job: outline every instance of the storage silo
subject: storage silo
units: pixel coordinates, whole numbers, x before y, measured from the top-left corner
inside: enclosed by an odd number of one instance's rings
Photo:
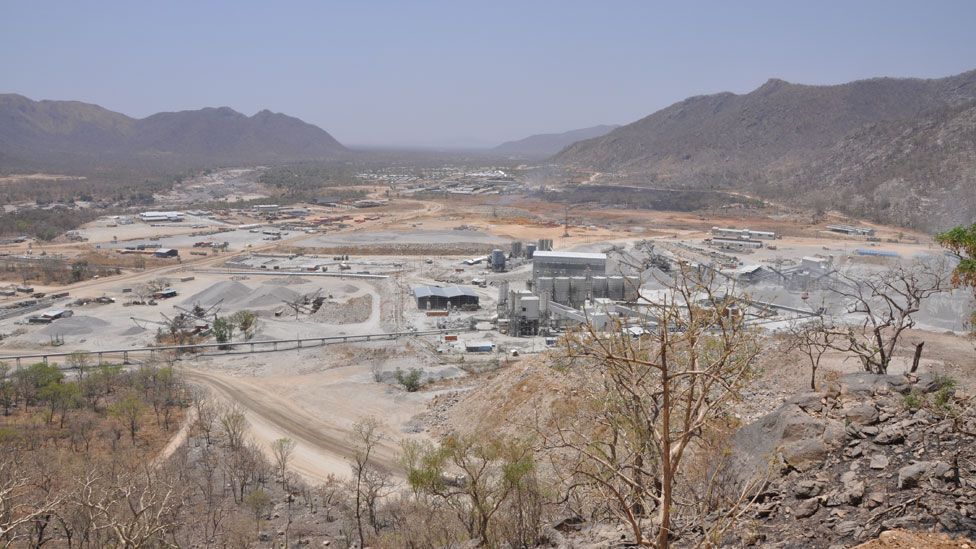
[[[515,241],[511,243],[511,257],[516,258],[522,256],[522,241]]]
[[[505,252],[499,249],[494,249],[491,253],[491,259],[492,269],[497,272],[505,271]]]
[[[536,243],[527,243],[525,247],[525,255],[527,259],[532,259],[537,247]]]
[[[567,304],[570,300],[570,277],[554,277],[554,284],[553,301],[562,304]]]
[[[629,275],[631,276],[625,276],[624,280],[623,295],[623,300],[629,302],[635,302],[639,297],[641,284],[641,280],[639,276]]]
[[[611,276],[607,278],[608,284],[608,290],[607,297],[613,300],[617,300],[618,301],[623,299],[623,292],[624,280],[622,276]]]
[[[500,307],[507,304],[509,289],[509,285],[508,281],[500,281],[498,288],[498,303]]]
[[[570,277],[570,288],[571,302],[574,304],[580,304],[584,302],[587,296],[587,282],[586,277],[580,276]]]
[[[553,294],[554,280],[552,277],[539,277],[536,282],[536,291],[537,295],[541,296],[545,295],[551,298]]]
[[[594,276],[591,278],[592,288],[592,298],[607,298],[607,276]]]

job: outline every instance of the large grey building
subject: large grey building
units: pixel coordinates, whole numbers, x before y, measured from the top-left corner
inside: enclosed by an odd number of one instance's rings
[[[466,308],[477,308],[479,304],[479,297],[472,289],[462,286],[452,285],[447,287],[431,286],[418,286],[413,289],[418,308],[422,310],[436,310]]]
[[[533,256],[533,280],[542,277],[552,277],[597,275],[602,276],[606,273],[607,256],[603,253],[570,252],[562,251],[536,251]]]

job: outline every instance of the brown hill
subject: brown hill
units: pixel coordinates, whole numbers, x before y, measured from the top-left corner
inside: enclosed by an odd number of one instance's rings
[[[976,99],[976,70],[955,76],[932,80],[880,78],[829,86],[797,85],[774,79],[746,95],[727,93],[690,98],[598,138],[575,143],[553,157],[562,164],[617,174],[632,181],[679,186],[706,187],[723,186],[749,190],[768,190],[767,179],[787,177],[796,183],[788,191],[820,185],[820,180],[801,179],[796,173],[816,174],[810,163],[828,161],[848,139],[860,139],[863,144],[860,155],[850,156],[839,169],[855,169],[891,144],[882,139],[890,130],[880,130],[872,140],[862,133],[873,125],[922,124],[935,112],[963,105]],[[939,148],[930,148],[926,164],[952,163]],[[942,182],[927,179],[898,200]],[[964,143],[948,145],[953,149],[963,149]],[[964,130],[950,137],[965,137]],[[878,218],[879,210],[867,212]],[[830,184],[841,185],[841,178]]]
[[[69,166],[116,165],[135,166],[183,165],[194,166],[318,159],[333,156],[344,151],[344,147],[324,130],[289,116],[264,110],[250,117],[226,107],[157,114],[139,120],[90,104],[73,101],[34,101],[17,94],[0,95],[0,157],[5,164],[62,167]]]
[[[970,223],[976,213],[976,101],[962,106],[945,108],[908,121],[873,124],[855,131],[818,156],[815,160],[799,169],[773,170],[764,194],[777,196],[802,195],[812,203],[844,204],[845,210],[854,215],[934,230]]]

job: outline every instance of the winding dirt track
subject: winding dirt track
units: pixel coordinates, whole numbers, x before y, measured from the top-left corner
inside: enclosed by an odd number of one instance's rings
[[[348,427],[310,414],[260,384],[260,380],[234,378],[187,368],[184,373],[188,380],[210,388],[219,398],[237,404],[244,409],[251,427],[250,433],[258,444],[268,451],[272,442],[278,438],[287,437],[297,442],[291,468],[311,481],[324,481],[331,474],[343,476],[348,474],[353,451]],[[401,469],[396,460],[397,448],[385,438],[376,449],[374,455],[374,465],[398,476]]]

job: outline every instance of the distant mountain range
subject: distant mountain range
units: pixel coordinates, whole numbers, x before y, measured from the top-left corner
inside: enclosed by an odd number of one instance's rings
[[[575,142],[602,136],[619,127],[615,125],[599,125],[560,133],[533,135],[519,140],[509,141],[491,149],[491,152],[505,155],[531,157],[550,157]]]
[[[772,198],[797,198],[877,219],[931,229],[972,220],[976,213],[973,205],[975,164],[972,104],[976,99],[976,70],[954,76],[931,80],[880,78],[828,86],[799,85],[773,79],[748,94],[723,93],[689,98],[600,137],[574,143],[554,156],[554,160],[565,165],[612,173],[631,182],[682,187],[719,187],[753,191]]]
[[[160,113],[141,119],[135,119],[99,106],[75,101],[37,101],[15,94],[0,95],[0,160],[5,166],[14,165],[49,167],[90,167],[116,164],[130,166],[194,166],[247,163],[252,164],[325,158],[344,152],[345,148],[324,130],[295,118],[265,110],[249,117],[227,107]]]

